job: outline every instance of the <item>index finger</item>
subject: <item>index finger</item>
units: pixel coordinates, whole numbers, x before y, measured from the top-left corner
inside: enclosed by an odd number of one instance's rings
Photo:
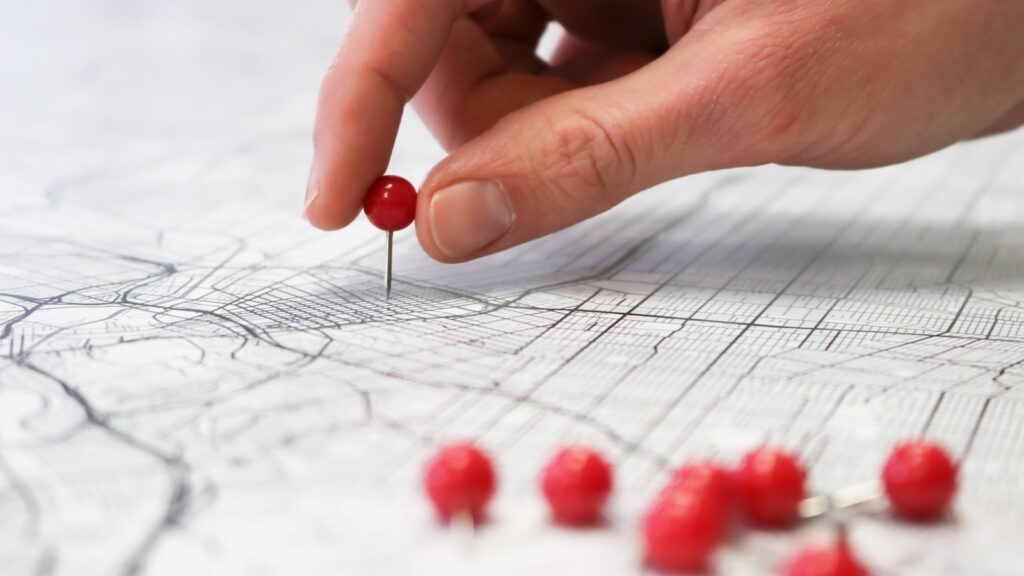
[[[405,105],[425,81],[441,55],[455,20],[495,0],[364,0],[356,5],[351,25],[321,85],[314,131],[314,157],[306,192],[306,216],[313,225],[322,229],[338,229],[350,223],[358,214],[364,194],[373,181],[386,170]]]

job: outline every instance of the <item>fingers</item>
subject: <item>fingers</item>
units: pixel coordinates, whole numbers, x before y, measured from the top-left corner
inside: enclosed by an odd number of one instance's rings
[[[555,20],[559,22],[572,34],[585,40],[598,43],[610,48],[633,51],[663,52],[667,47],[662,11],[659,0],[537,0]]]
[[[594,86],[557,93],[509,115],[459,148],[432,172],[420,191],[416,221],[418,238],[427,253],[440,260],[454,263],[493,253],[548,234],[606,210],[633,193],[671,178],[713,169],[773,162],[835,168],[856,168],[895,162],[945,146],[992,122],[1019,101],[1019,93],[1005,89],[1005,70],[1011,70],[1017,44],[993,50],[995,65],[985,68],[959,52],[958,46],[972,46],[994,21],[980,18],[970,26],[948,28],[951,16],[943,9],[922,17],[904,5],[878,2],[868,14],[854,1],[834,3],[723,2],[696,22],[667,54],[626,76]],[[921,23],[909,39],[903,23],[913,15]],[[1006,126],[1022,121],[1011,112]]]
[[[665,80],[686,74],[677,69],[668,74],[653,65],[620,80],[557,95],[511,115],[474,140],[463,146],[433,171],[420,192],[416,233],[429,255],[446,262],[463,261],[511,247],[565,227],[606,210],[633,193],[669,178],[715,167],[728,157],[715,158],[715,148],[692,131],[699,124],[702,90],[699,85]]]
[[[572,51],[560,50],[563,54],[551,68],[535,54],[536,46],[550,17],[534,0],[503,0],[498,11],[485,17],[463,18],[454,23],[446,46],[437,64],[413,101],[413,106],[446,150],[453,150],[483,132],[509,113],[545,98],[579,86],[604,82],[631,72],[653,60],[653,54],[637,51],[613,51],[577,41],[578,48]]]
[[[697,14],[698,8],[705,12],[708,5],[718,4],[721,0],[661,0],[661,6],[664,17],[666,37],[669,43],[674,44],[688,31]]]
[[[419,242],[432,257],[447,262],[463,261],[490,254],[554,232],[606,210],[636,192],[672,178],[713,169],[762,163],[786,158],[805,144],[800,112],[805,107],[797,79],[807,72],[787,49],[766,49],[754,40],[762,34],[760,26],[744,26],[682,40],[668,54],[619,79],[555,95],[513,113],[459,149],[433,170],[420,191],[416,223]]]
[[[529,0],[506,0],[502,5],[502,11],[480,25],[468,19],[461,19],[453,25],[447,45],[430,75],[413,101],[418,113],[446,149],[451,150],[485,130],[509,112],[540,99],[573,87],[571,83],[539,74],[545,66],[534,54],[534,48],[546,22],[546,15]]]
[[[603,211],[642,186],[652,168],[647,164],[655,150],[646,111],[628,107],[625,99],[597,86],[556,96],[507,117],[486,133],[459,149],[431,174],[420,193],[416,233],[428,254],[442,261],[460,261],[498,251],[554,231]]]
[[[614,51],[592,45],[569,34],[561,39],[551,60],[550,74],[566,78],[579,85],[593,85],[613,80],[635,71],[653,61],[656,57],[651,53],[639,51]]]
[[[979,133],[976,137],[980,137],[992,135],[1013,130],[1024,125],[1024,101],[1022,101],[1001,117],[995,122]]]
[[[306,193],[306,215],[312,224],[323,229],[335,229],[347,225],[358,214],[364,192],[376,177],[385,172],[405,104],[424,82],[444,50],[453,24],[463,15],[491,4],[491,0],[372,0],[358,3],[352,23],[322,84],[314,133],[314,158]]]

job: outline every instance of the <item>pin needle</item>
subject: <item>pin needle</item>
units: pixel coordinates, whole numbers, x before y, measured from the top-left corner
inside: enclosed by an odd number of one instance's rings
[[[476,542],[476,522],[470,510],[464,508],[453,513],[450,523],[454,526],[461,535],[461,540],[466,549],[472,551]]]
[[[386,259],[385,282],[386,298],[390,299],[392,288],[392,272],[393,250],[393,239],[394,231],[387,231],[386,250]]]
[[[394,176],[384,176],[373,182],[364,199],[363,209],[371,223],[378,228],[387,231],[386,243],[385,284],[386,298],[390,298],[392,288],[393,252],[394,232],[406,228],[414,221],[416,208],[416,190],[406,179]]]
[[[861,505],[878,499],[882,494],[882,486],[877,480],[847,487],[836,491],[831,494],[812,496],[801,501],[799,505],[799,517],[805,520],[825,515],[832,511],[841,510]]]

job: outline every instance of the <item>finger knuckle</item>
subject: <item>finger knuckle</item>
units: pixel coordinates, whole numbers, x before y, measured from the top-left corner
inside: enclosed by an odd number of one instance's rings
[[[537,172],[546,176],[555,203],[577,206],[583,203],[593,204],[597,207],[604,207],[614,203],[616,192],[634,179],[637,168],[636,156],[628,143],[616,135],[616,130],[609,118],[598,116],[589,111],[577,110],[568,114],[563,114],[548,123],[551,127],[538,150],[538,161]]]
[[[691,112],[696,117],[691,120],[697,135],[743,135],[742,142],[720,142],[722,149],[735,152],[755,161],[770,159],[797,145],[814,117],[813,94],[818,90],[821,60],[814,47],[823,44],[806,40],[806,32],[799,30],[780,30],[772,32],[761,31],[735,43],[733,52],[715,77],[703,87],[699,100],[704,104]]]

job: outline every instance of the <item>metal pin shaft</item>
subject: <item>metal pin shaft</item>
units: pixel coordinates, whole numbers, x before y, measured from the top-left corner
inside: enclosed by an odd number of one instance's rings
[[[813,496],[805,499],[800,503],[799,512],[800,519],[808,519],[822,516],[830,512],[858,506],[880,498],[884,492],[881,485],[877,480],[844,488],[829,495]]]
[[[392,288],[392,271],[393,249],[393,232],[388,230],[387,235],[386,263],[385,278],[386,299],[390,299],[390,296]]]
[[[472,552],[474,549],[476,541],[476,520],[469,510],[458,510],[451,518],[451,523],[457,530],[460,535],[459,538],[467,551]]]

